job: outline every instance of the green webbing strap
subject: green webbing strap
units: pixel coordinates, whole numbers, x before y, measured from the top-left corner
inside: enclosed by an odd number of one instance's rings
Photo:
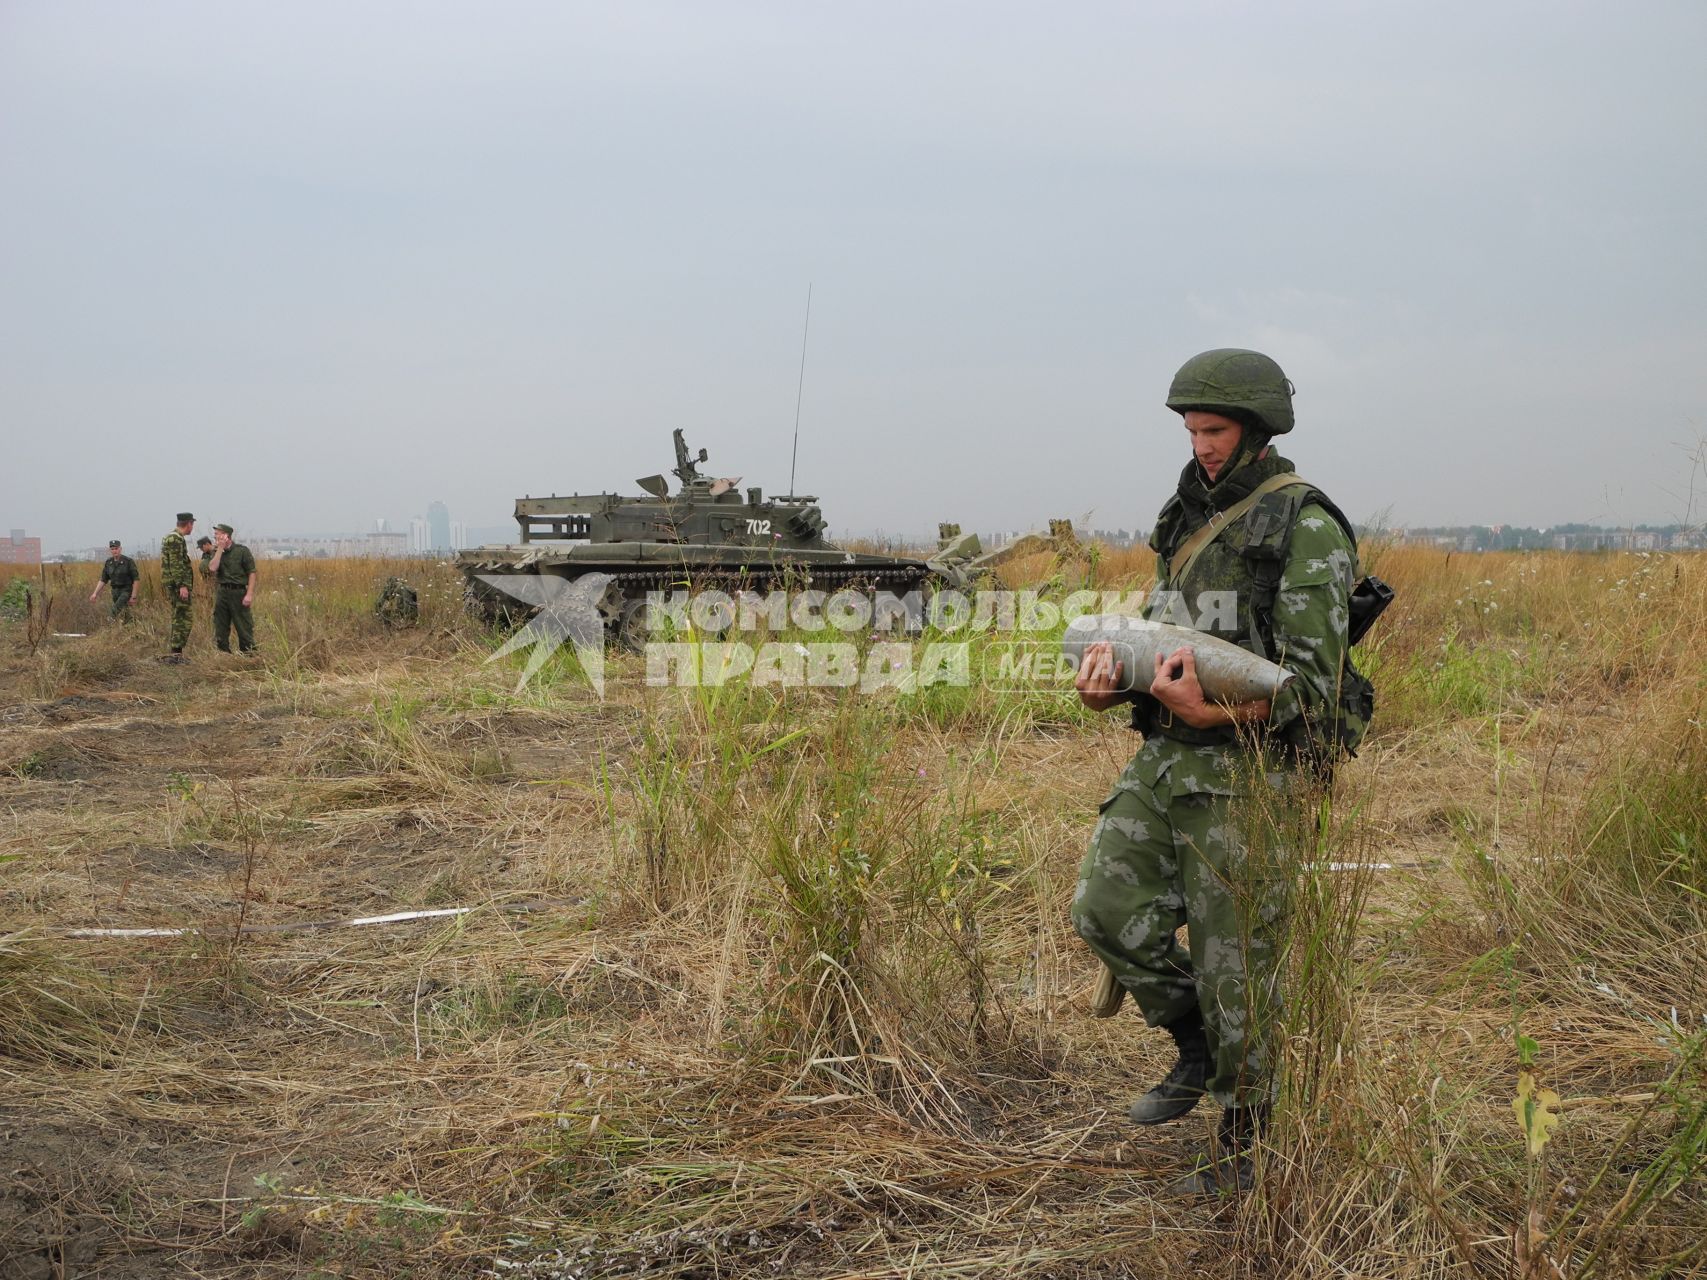
[[[1171,587],[1177,586],[1199,556],[1219,535],[1222,531],[1243,516],[1264,496],[1284,488],[1309,483],[1295,473],[1284,473],[1272,477],[1261,484],[1243,499],[1223,512],[1213,514],[1208,522],[1196,531],[1175,553],[1169,562],[1168,582]]]

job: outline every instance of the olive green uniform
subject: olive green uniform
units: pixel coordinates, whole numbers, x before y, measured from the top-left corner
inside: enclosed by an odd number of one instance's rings
[[[122,554],[116,557],[110,556],[103,562],[100,581],[110,586],[111,598],[109,609],[109,619],[128,621],[130,600],[140,575],[136,562],[128,556]]]
[[[216,592],[213,620],[214,641],[218,650],[230,652],[230,632],[235,627],[240,652],[250,652],[255,648],[251,606],[243,602],[249,586],[249,576],[256,572],[255,558],[244,544],[233,543],[221,553],[215,574]]]
[[[179,653],[185,646],[191,633],[192,617],[190,596],[193,592],[193,578],[191,562],[186,547],[184,534],[174,529],[161,540],[161,565],[162,583],[172,608],[170,631],[170,647],[173,653]],[[187,595],[180,597],[179,588],[184,588]]]

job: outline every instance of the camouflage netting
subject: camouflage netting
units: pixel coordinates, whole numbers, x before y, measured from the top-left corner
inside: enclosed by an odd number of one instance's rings
[[[399,627],[414,625],[419,619],[418,593],[409,583],[398,577],[387,578],[373,610],[378,618],[388,626]]]

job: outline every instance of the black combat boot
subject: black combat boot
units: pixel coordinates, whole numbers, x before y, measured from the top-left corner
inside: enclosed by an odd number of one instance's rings
[[[1224,1109],[1217,1130],[1216,1141],[1200,1157],[1192,1170],[1169,1185],[1169,1192],[1174,1195],[1215,1195],[1250,1191],[1254,1183],[1253,1148],[1267,1119],[1269,1106],[1265,1104]]]
[[[1210,1068],[1210,1055],[1201,1010],[1194,1008],[1191,1012],[1164,1027],[1178,1045],[1179,1058],[1162,1081],[1133,1103],[1128,1114],[1132,1122],[1141,1125],[1157,1125],[1183,1116],[1193,1109],[1203,1094]]]

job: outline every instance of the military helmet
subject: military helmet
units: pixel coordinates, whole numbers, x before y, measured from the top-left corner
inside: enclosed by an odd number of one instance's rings
[[[1271,436],[1288,433],[1294,425],[1292,405],[1293,385],[1273,359],[1254,350],[1223,348],[1202,352],[1188,359],[1175,374],[1165,405],[1177,412],[1198,411],[1216,413],[1252,424]]]

